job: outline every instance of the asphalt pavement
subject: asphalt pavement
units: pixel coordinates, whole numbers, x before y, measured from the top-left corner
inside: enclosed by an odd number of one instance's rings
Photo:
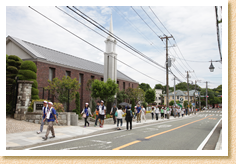
[[[139,126],[136,126],[131,130],[126,131],[123,124],[123,130],[114,130],[107,132],[80,137],[69,140],[47,144],[29,148],[27,149],[34,150],[196,150],[201,149],[208,144],[208,141],[211,142],[211,148],[212,150],[212,145],[216,145],[217,139],[210,139],[213,138],[217,138],[215,133],[213,131],[221,121],[222,115],[222,111],[218,109],[206,110],[208,111],[199,112],[195,115],[186,116],[182,118],[176,118],[163,121],[155,122],[151,124],[143,124]],[[209,135],[210,132],[213,135]]]

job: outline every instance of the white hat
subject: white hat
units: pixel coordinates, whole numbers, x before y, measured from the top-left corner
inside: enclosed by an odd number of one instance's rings
[[[49,102],[46,101],[44,101],[42,102],[47,104]]]
[[[84,103],[87,105],[89,105],[89,103]]]
[[[101,99],[101,103],[104,103],[103,99],[102,101]]]
[[[53,105],[53,103],[51,102],[47,103]]]

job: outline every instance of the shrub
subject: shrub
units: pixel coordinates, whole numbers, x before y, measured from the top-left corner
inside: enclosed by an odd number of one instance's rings
[[[30,70],[36,73],[37,73],[37,68],[36,64],[32,61],[24,61],[21,65],[21,69],[24,70]]]
[[[34,101],[43,101],[41,102],[46,101],[50,102],[48,100],[42,99],[37,98],[37,99],[31,101],[31,102],[28,108],[28,112],[33,112],[33,109]]]
[[[18,74],[25,76],[22,78],[29,79],[36,79],[37,77],[36,73],[30,70],[22,70],[20,69],[18,73],[20,73]]]
[[[27,81],[33,81],[34,83],[32,85],[33,88],[38,88],[38,84],[36,80],[34,79],[30,79]]]
[[[6,105],[6,113],[7,115],[12,114],[12,107],[11,103],[7,104]]]
[[[10,55],[8,58],[8,60],[11,59],[13,60],[22,62],[22,59],[15,55]]]
[[[39,98],[39,96],[37,95],[31,95],[31,99],[34,100],[40,99]]]
[[[16,74],[18,73],[18,69],[16,67],[12,66],[8,66],[7,69],[7,71],[11,73]]]
[[[110,114],[106,114],[106,119],[110,118]]]
[[[31,95],[38,95],[39,91],[39,90],[32,87]]]
[[[62,103],[54,103],[53,105],[54,109],[58,112],[65,112],[64,109],[64,107]]]

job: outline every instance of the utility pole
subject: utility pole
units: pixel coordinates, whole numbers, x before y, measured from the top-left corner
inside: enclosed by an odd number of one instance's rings
[[[169,82],[168,75],[168,40],[169,38],[173,38],[172,34],[171,36],[168,36],[164,35],[164,37],[160,37],[160,38],[163,42],[163,39],[166,39],[166,104],[168,108],[169,106],[169,91],[168,80]]]
[[[195,80],[195,87],[194,98],[195,108],[196,106],[196,102],[195,98],[196,92],[196,85],[197,81],[201,81],[199,80]],[[199,106],[200,108],[200,94],[198,95],[199,97]],[[201,109],[199,109],[199,110],[200,110]],[[196,110],[195,111],[196,113]]]
[[[190,107],[189,102],[189,77],[190,79],[189,73],[191,73],[191,71],[186,71],[187,73],[187,83],[188,97],[188,109]]]
[[[176,101],[175,88],[175,76],[174,78],[174,104],[176,107]]]

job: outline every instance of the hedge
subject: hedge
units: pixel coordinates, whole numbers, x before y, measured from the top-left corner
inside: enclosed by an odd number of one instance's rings
[[[11,78],[14,80],[14,79],[16,75],[17,74],[7,74],[6,77]]]
[[[6,82],[9,84],[13,84],[14,80],[15,79],[6,79]]]
[[[37,89],[38,88],[38,84],[36,80],[34,79],[30,79],[27,81],[33,81],[34,83],[33,82],[32,87]]]
[[[24,70],[30,70],[36,73],[37,73],[37,68],[36,64],[32,61],[24,61],[21,65],[21,69]]]
[[[31,93],[31,95],[38,95],[39,92],[38,89],[34,88],[32,88]]]
[[[36,73],[30,70],[19,70],[18,74],[19,72],[19,74],[25,76],[22,78],[29,79],[36,79],[37,77]]]
[[[14,66],[8,66],[7,69],[7,71],[11,72],[9,73],[17,74],[18,73],[18,69]]]
[[[6,54],[6,61],[7,61],[9,56]]]

